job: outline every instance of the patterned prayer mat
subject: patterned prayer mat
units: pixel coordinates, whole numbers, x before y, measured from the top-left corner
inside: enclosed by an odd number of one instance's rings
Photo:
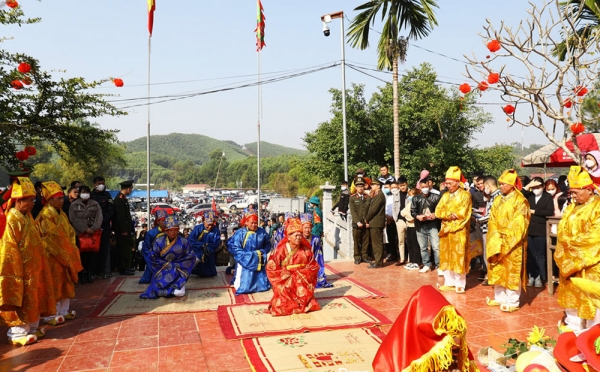
[[[227,339],[238,339],[262,336],[277,335],[313,331],[363,327],[369,327],[379,324],[391,324],[392,322],[379,312],[371,308],[362,301],[351,296],[338,298],[322,299],[317,300],[322,310],[306,313],[274,317],[267,312],[267,304],[242,304],[227,306],[219,306],[217,313],[221,329]]]
[[[331,288],[319,288],[315,290],[315,298],[325,298],[351,296],[358,298],[367,298],[388,297],[384,294],[351,278],[342,278],[330,276],[328,274],[328,282],[334,286]],[[270,302],[273,295],[272,289],[268,291],[236,296],[236,303],[251,303]]]
[[[186,286],[186,296],[180,298],[178,297],[151,299],[140,299],[138,293],[134,294],[123,293],[112,296],[106,301],[98,306],[91,316],[104,317],[144,314],[184,313],[189,312],[214,311],[221,305],[230,305],[234,303],[234,290],[230,288],[222,288],[195,290],[187,290]]]
[[[229,285],[225,272],[218,272],[215,277],[207,278],[201,278],[193,274],[188,280],[186,284],[186,290],[217,288],[228,287]],[[149,284],[138,284],[140,277],[120,277],[115,281],[119,281],[114,288],[114,293],[120,292],[123,293],[140,293],[145,291]]]
[[[242,340],[242,345],[253,370],[262,371],[372,371],[371,364],[385,335],[379,329],[362,329],[348,329],[324,332],[319,332],[280,336],[262,337]]]

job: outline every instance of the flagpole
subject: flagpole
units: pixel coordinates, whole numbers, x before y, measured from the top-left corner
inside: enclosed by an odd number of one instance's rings
[[[257,128],[258,132],[257,151],[257,170],[258,174],[257,183],[257,191],[258,197],[257,206],[257,210],[260,211],[260,197],[261,183],[260,160],[260,141],[261,141],[260,137],[261,131],[260,129],[261,111],[261,65],[260,51],[257,52],[258,68],[258,90],[257,113]]]
[[[149,227],[150,225],[151,210],[150,205],[150,191],[151,184],[150,179],[151,175],[150,168],[150,135],[151,131],[150,116],[150,110],[151,72],[151,33],[148,38],[148,65],[147,88],[147,139],[146,143],[147,151],[147,175],[147,222]]]

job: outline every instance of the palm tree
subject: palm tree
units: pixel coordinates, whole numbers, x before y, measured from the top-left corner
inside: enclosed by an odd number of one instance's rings
[[[361,11],[353,20],[348,31],[348,35],[351,46],[363,50],[369,46],[369,34],[371,26],[375,23],[377,14],[381,11],[381,19],[385,21],[377,49],[378,53],[378,70],[393,70],[393,110],[394,132],[394,173],[397,178],[400,172],[400,146],[398,112],[398,60],[405,62],[409,39],[420,39],[428,35],[437,23],[433,9],[438,7],[435,0],[372,0],[357,7],[354,11]],[[399,37],[399,32],[405,28],[409,30],[408,37]]]
[[[578,50],[586,49],[599,31],[600,25],[600,0],[569,0],[560,3],[562,10],[567,12],[564,15],[572,21],[575,28],[571,34],[562,35],[566,39],[557,44],[553,51],[554,56],[558,56],[560,61],[564,61],[567,57],[567,53],[572,54]]]

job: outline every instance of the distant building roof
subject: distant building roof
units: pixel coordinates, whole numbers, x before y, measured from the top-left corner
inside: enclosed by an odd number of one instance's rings
[[[555,174],[553,173],[534,173],[530,175],[530,178],[539,177],[543,178],[544,179],[549,179],[555,177]]]
[[[196,187],[205,188],[209,186],[208,184],[189,184],[182,187],[187,188],[192,188]]]

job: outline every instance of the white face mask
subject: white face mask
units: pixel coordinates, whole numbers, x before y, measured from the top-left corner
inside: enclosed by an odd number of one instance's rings
[[[424,194],[428,194],[430,190],[428,187],[423,187],[425,188],[421,188],[422,193]]]
[[[96,189],[101,192],[105,190],[105,185],[101,184],[100,184],[96,186]]]
[[[398,194],[400,190],[398,189],[391,189],[391,193],[394,195],[397,195]]]
[[[534,189],[531,191],[535,194],[533,195],[540,196],[542,194],[543,190],[544,189],[539,188],[541,189]]]
[[[552,196],[554,196],[556,193],[556,189],[552,189],[554,190],[546,190],[546,192]]]
[[[80,194],[80,198],[83,200],[88,200],[90,198],[90,194],[86,193],[82,193],[84,194]]]
[[[487,187],[484,188],[484,192],[486,195],[490,195],[491,193],[489,188]]]
[[[347,190],[347,186],[341,186],[341,189],[342,191]]]
[[[591,159],[586,159],[585,161],[585,165],[588,169],[592,169],[595,165],[595,161]]]
[[[221,241],[225,241],[226,240],[225,236],[221,236],[220,240],[221,238]]]

